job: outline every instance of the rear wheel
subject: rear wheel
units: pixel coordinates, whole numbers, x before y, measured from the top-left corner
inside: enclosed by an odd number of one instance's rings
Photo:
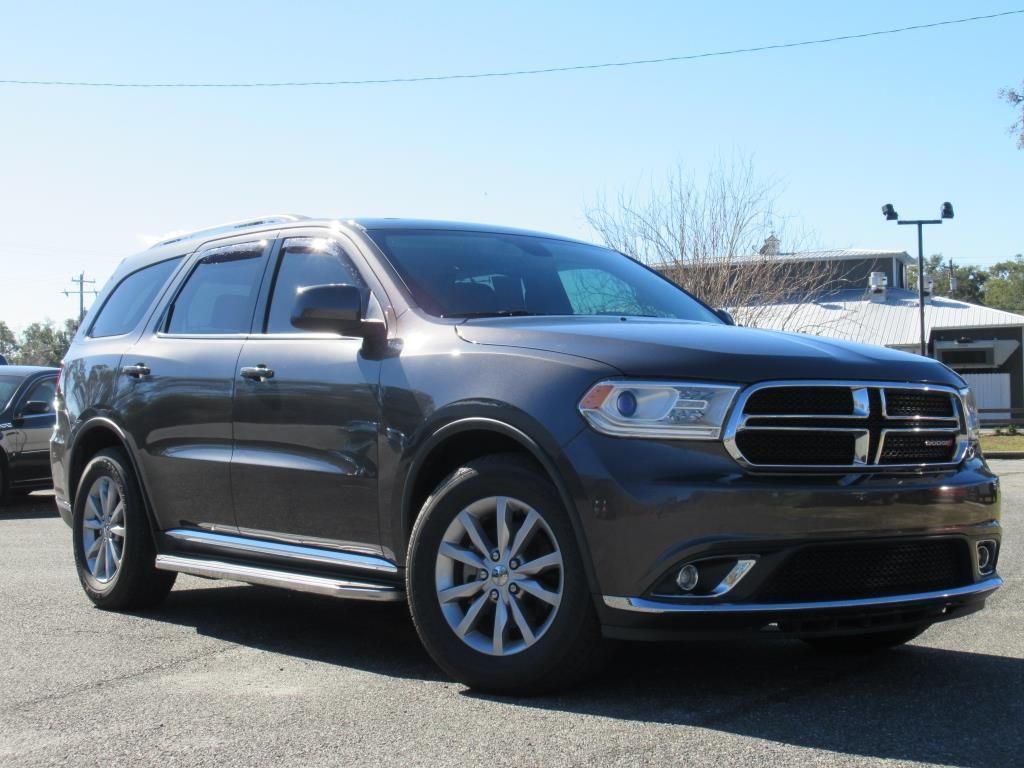
[[[85,468],[75,498],[72,523],[75,560],[79,577],[88,598],[99,607],[114,610],[128,610],[149,607],[162,601],[173,586],[177,574],[155,569],[155,549],[147,516],[133,470],[122,450],[106,449],[98,453]]]
[[[871,633],[825,637],[812,637],[802,638],[805,642],[819,650],[828,652],[849,653],[865,653],[879,651],[904,644],[914,639],[923,633],[928,628],[919,626],[902,629]]]
[[[416,629],[431,656],[451,677],[476,689],[504,693],[535,693],[568,686],[584,679],[600,666],[606,653],[572,526],[554,487],[534,466],[516,455],[499,455],[472,461],[452,474],[428,499],[412,531],[407,570],[407,592]]]

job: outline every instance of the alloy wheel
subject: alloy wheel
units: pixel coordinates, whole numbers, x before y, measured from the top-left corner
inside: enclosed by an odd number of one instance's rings
[[[562,556],[556,537],[539,512],[525,503],[512,497],[496,496],[478,500],[461,511],[445,531],[436,559],[435,584],[440,607],[450,628],[463,642],[481,653],[497,656],[508,656],[522,651],[536,643],[552,624],[562,599],[564,571]]]
[[[117,485],[110,476],[100,476],[90,487],[85,504],[82,537],[86,565],[90,575],[99,583],[105,585],[111,583],[119,571],[124,551],[125,533],[125,501]]]

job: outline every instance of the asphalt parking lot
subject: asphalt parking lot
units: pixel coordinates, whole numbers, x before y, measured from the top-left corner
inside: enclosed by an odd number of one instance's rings
[[[1018,545],[1024,533],[1024,461],[992,462],[1003,477],[1006,546],[999,566],[1006,583],[982,614],[934,627],[909,647],[872,657],[828,657],[791,640],[624,646],[606,676],[581,690],[554,697],[514,700],[480,696],[444,679],[422,650],[403,606],[357,604],[182,576],[162,609],[132,616],[96,611],[81,593],[73,568],[69,530],[55,514],[51,495],[36,494],[0,510],[0,764],[13,765],[303,766],[332,764],[441,765],[484,763],[491,765],[844,765],[932,763],[981,767],[1024,764],[1024,558]]]

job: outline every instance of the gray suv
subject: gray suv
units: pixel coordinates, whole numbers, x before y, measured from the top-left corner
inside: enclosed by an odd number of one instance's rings
[[[88,597],[101,608],[131,610],[159,604],[180,572],[361,600],[408,602],[417,631],[434,660],[452,677],[485,691],[530,692],[570,685],[600,666],[612,639],[671,639],[697,629],[795,636],[829,651],[879,649],[909,641],[933,623],[972,613],[999,585],[999,484],[979,451],[977,410],[962,379],[933,360],[876,347],[742,328],[656,273],[607,248],[555,236],[490,226],[388,219],[324,220],[279,216],[202,231],[168,241],[124,261],[97,300],[63,363],[50,456],[58,506],[71,528],[79,578]]]

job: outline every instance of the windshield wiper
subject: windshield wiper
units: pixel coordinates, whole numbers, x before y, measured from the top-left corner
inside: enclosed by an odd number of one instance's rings
[[[540,316],[546,313],[533,312],[522,310],[497,310],[495,311],[465,312],[460,312],[440,315],[444,318],[463,318],[467,319],[480,318],[504,317]]]

